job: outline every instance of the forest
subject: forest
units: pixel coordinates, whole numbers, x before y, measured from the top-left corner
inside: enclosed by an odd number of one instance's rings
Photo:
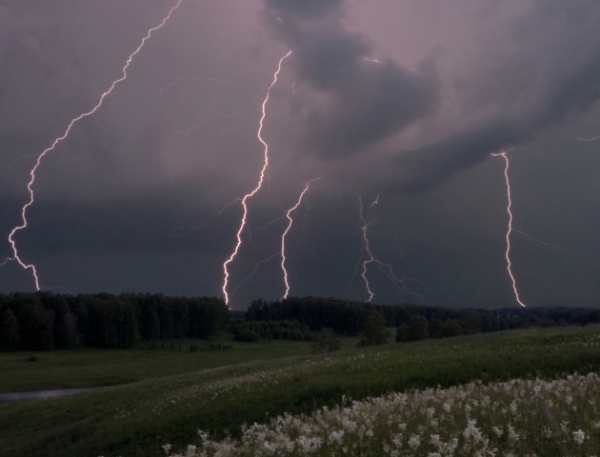
[[[518,328],[582,325],[600,322],[600,310],[589,308],[564,307],[560,308],[512,308],[490,309],[431,307],[411,304],[381,305],[334,298],[315,297],[291,298],[269,302],[261,299],[252,302],[246,312],[231,312],[222,299],[211,297],[169,297],[162,294],[130,293],[115,295],[106,293],[70,295],[47,292],[0,294],[0,351],[71,349],[84,346],[117,349],[134,347],[138,342],[187,338],[207,339],[224,332],[230,332],[236,340],[250,342],[278,339],[305,341],[315,339],[315,333],[327,328],[343,336],[359,336],[363,331],[369,315],[375,313],[381,316],[382,325],[396,329],[396,341],[400,342],[498,331]]]
[[[223,301],[215,298],[205,298],[167,297],[161,294],[138,294],[128,293],[117,295],[104,293],[94,294],[66,295],[47,292],[32,293],[16,293],[0,296],[0,349],[5,351],[14,350],[37,350],[70,349],[85,346],[104,348],[130,348],[140,341],[161,339],[188,338],[206,339],[228,328],[230,324],[231,315]]]
[[[411,304],[379,305],[335,298],[305,297],[303,298],[291,298],[269,302],[262,300],[256,300],[252,302],[245,315],[246,321],[294,321],[307,326],[312,332],[331,327],[339,335],[356,336],[361,333],[368,315],[374,311],[382,314],[386,327],[397,327],[398,341],[410,339],[422,339],[426,337],[439,337],[490,332],[521,328],[575,325],[583,325],[600,322],[600,310],[593,308],[561,307],[511,308],[491,309],[434,307]],[[414,326],[416,321],[426,324],[426,330],[422,334],[423,338],[412,338],[404,333]]]

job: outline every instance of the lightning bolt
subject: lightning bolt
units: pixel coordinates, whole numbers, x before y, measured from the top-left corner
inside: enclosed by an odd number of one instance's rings
[[[552,243],[547,242],[532,236],[525,232],[517,229],[513,228],[513,233],[519,234],[520,235],[530,241],[534,243],[536,243],[547,248],[551,248],[562,252],[567,252],[567,250],[556,245]]]
[[[375,262],[376,259],[372,252],[370,248],[370,242],[367,231],[370,224],[366,222],[363,212],[363,206],[362,199],[359,195],[358,199],[359,201],[359,215],[362,234],[363,240],[363,251],[367,253],[368,259],[364,260],[362,264],[362,271],[361,275],[365,284],[366,289],[369,296],[366,302],[368,303],[372,300],[374,296],[374,292],[370,289],[370,283],[367,277],[367,268],[369,264]]]
[[[290,288],[288,278],[288,274],[287,270],[285,266],[286,259],[285,252],[285,240],[287,235],[291,229],[293,223],[293,219],[291,215],[301,204],[303,198],[310,188],[311,183],[315,180],[320,178],[315,178],[307,183],[304,188],[300,194],[298,199],[294,206],[293,206],[286,212],[286,216],[288,223],[282,235],[281,242],[281,266],[283,274],[283,278],[285,286],[285,291],[282,299],[286,299],[289,293]]]
[[[423,284],[419,279],[406,277],[400,278],[396,275],[391,265],[384,262],[378,259],[373,252],[370,246],[370,240],[368,234],[368,228],[370,224],[365,220],[362,199],[359,195],[358,199],[359,203],[359,217],[360,225],[363,241],[363,253],[367,254],[368,258],[362,262],[362,269],[361,276],[365,285],[367,293],[369,296],[366,302],[371,302],[375,295],[371,287],[367,276],[369,263],[375,263],[379,268],[389,279],[393,281],[398,289],[400,283],[404,292],[419,297],[421,304],[424,302],[424,296],[417,292],[412,291],[407,287],[406,282],[408,280]],[[371,206],[371,208],[377,204],[379,200],[379,193]]]
[[[202,121],[198,124],[185,130],[175,132],[171,136],[172,139],[167,143],[167,146],[170,146],[174,140],[173,139],[180,136],[188,136],[194,133],[199,130],[210,122],[211,120],[221,118],[234,119],[232,118],[241,116],[246,108],[256,103],[256,99],[242,105],[240,109],[236,112],[230,113],[218,113],[212,114],[208,116]]]
[[[30,154],[32,155],[26,155],[18,158],[13,161],[1,172],[0,171],[0,176],[7,174],[11,169],[13,166],[19,162],[37,156],[34,154]]]
[[[0,267],[2,267],[6,265],[11,261],[13,261],[16,259],[13,257],[10,257],[6,258],[1,264],[0,262]]]
[[[274,259],[279,256],[279,253],[275,253],[267,258],[260,260],[255,266],[252,272],[238,283],[231,293],[233,294],[243,285],[249,280],[257,273],[258,269],[261,265],[270,261]]]
[[[40,285],[37,270],[34,264],[26,264],[20,257],[14,237],[20,231],[26,228],[28,224],[27,217],[27,210],[35,202],[35,194],[33,188],[36,178],[36,173],[44,157],[55,149],[57,145],[68,137],[72,129],[77,123],[83,119],[93,115],[103,104],[106,98],[112,93],[116,86],[127,78],[127,71],[134,58],[143,48],[146,43],[154,32],[162,28],[181,4],[183,0],[179,0],[169,11],[159,24],[149,29],[146,35],[141,41],[137,48],[129,55],[123,68],[121,77],[113,81],[107,90],[101,94],[98,102],[91,110],[80,115],[71,120],[63,134],[55,139],[50,146],[41,152],[37,157],[36,163],[30,171],[30,178],[27,185],[27,189],[29,194],[29,199],[25,205],[21,208],[21,224],[13,228],[8,237],[13,253],[12,259],[16,261],[24,269],[31,270],[34,279],[36,290],[40,291]]]
[[[502,151],[499,153],[492,153],[491,155],[495,157],[502,157],[505,163],[504,172],[505,181],[506,185],[507,205],[508,222],[506,236],[505,234],[506,246],[505,257],[507,265],[507,271],[512,283],[513,292],[516,300],[521,307],[527,307],[520,298],[515,277],[512,271],[512,265],[510,257],[511,244],[510,243],[510,237],[513,230],[512,224],[513,220],[513,216],[511,208],[512,206],[511,190],[508,172],[509,168],[509,160],[506,151]]]
[[[583,142],[592,142],[597,140],[600,139],[600,135],[589,138],[584,138],[577,135],[575,135],[576,139]]]
[[[233,251],[229,258],[223,264],[223,268],[224,278],[222,288],[225,303],[229,306],[229,295],[227,291],[230,273],[228,268],[229,264],[233,262],[237,255],[242,244],[242,240],[241,236],[246,225],[248,212],[247,201],[255,195],[261,188],[264,180],[265,174],[269,164],[269,150],[268,143],[263,139],[262,134],[266,112],[266,106],[269,100],[271,90],[277,82],[279,74],[281,70],[283,61],[292,54],[291,49],[282,57],[279,60],[277,69],[273,75],[272,81],[267,90],[266,95],[262,103],[262,114],[259,123],[259,127],[257,133],[257,137],[259,141],[263,146],[263,165],[260,172],[259,178],[255,187],[252,191],[244,195],[241,201],[243,212],[240,222],[240,225],[236,235],[237,242]]]
[[[378,193],[373,201],[370,206],[370,208],[372,208],[379,204],[380,194]]]

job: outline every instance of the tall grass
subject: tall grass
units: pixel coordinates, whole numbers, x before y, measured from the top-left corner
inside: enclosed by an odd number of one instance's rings
[[[462,337],[359,349],[346,348],[328,356],[310,356],[307,343],[285,343],[300,348],[307,354],[268,360],[257,360],[140,381],[126,386],[112,387],[67,398],[0,406],[0,455],[61,456],[103,455],[108,456],[165,456],[161,446],[168,443],[177,451],[194,442],[198,428],[206,431],[215,442],[230,436],[232,440],[241,440],[249,423],[269,423],[270,418],[288,414],[309,414],[325,406],[333,410],[344,398],[359,401],[393,392],[406,392],[416,389],[453,387],[481,379],[482,383],[505,382],[515,378],[532,379],[536,378],[551,379],[563,374],[600,371],[600,327],[587,328],[534,330]],[[430,439],[422,434],[422,443]]]
[[[585,376],[572,376],[552,381],[536,380],[515,380],[485,385],[479,382],[442,389],[428,389],[403,393],[394,393],[359,401],[346,400],[332,408],[324,407],[309,415],[281,415],[264,424],[255,424],[243,428],[240,439],[212,440],[207,432],[199,431],[199,445],[187,445],[184,453],[172,454],[172,457],[231,457],[235,456],[260,457],[266,456],[297,457],[308,455],[321,456],[400,456],[423,457],[480,456],[595,456],[600,448],[600,377],[593,372]],[[164,449],[170,450],[168,443]]]

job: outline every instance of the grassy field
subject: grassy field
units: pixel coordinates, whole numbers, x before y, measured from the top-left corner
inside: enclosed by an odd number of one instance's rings
[[[282,358],[298,355],[310,354],[309,343],[295,343],[274,341],[268,344],[245,344],[223,338],[209,342],[192,340],[170,341],[157,344],[155,349],[104,350],[89,348],[67,351],[0,353],[0,393],[68,388],[107,386],[126,384],[142,380],[224,366],[251,360],[264,360]],[[190,351],[192,345],[194,350]]]
[[[177,450],[197,441],[197,429],[209,430],[214,437],[239,436],[241,425],[268,421],[270,417],[285,413],[309,413],[324,405],[337,405],[343,396],[355,399],[418,388],[464,384],[477,379],[487,382],[536,377],[552,378],[565,373],[598,371],[600,367],[600,326],[580,328],[518,331],[355,349],[356,340],[343,340],[343,350],[327,356],[311,356],[308,343],[275,342],[260,344],[242,344],[224,340],[217,343],[233,346],[226,350],[189,352],[186,342],[182,350],[80,351],[35,354],[39,361],[27,362],[30,353],[4,354],[0,355],[0,381],[3,391],[68,387],[130,383],[125,385],[107,387],[70,397],[0,405],[0,455],[55,456],[163,456],[162,444],[170,443]]]

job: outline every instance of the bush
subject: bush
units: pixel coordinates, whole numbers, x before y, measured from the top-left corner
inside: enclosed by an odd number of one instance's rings
[[[329,328],[324,328],[316,333],[312,347],[312,354],[326,354],[329,352],[335,351],[340,349],[340,342],[337,336],[333,330]]]
[[[262,339],[268,341],[273,339],[278,340],[307,341],[311,340],[314,336],[307,326],[293,321],[248,321],[236,324],[233,328],[234,339],[246,342],[256,342]]]

